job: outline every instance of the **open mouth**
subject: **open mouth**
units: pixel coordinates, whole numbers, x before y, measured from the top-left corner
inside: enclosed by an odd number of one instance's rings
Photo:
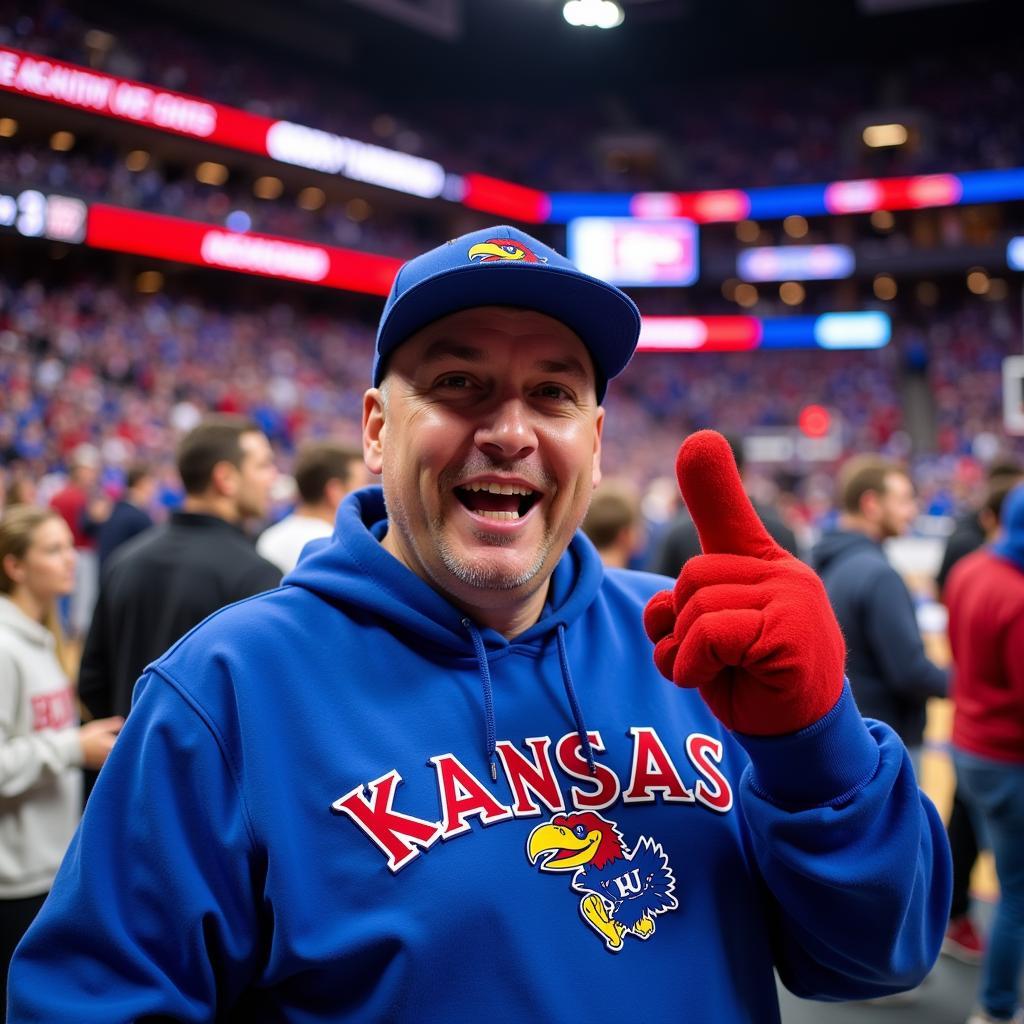
[[[524,517],[543,495],[539,492],[521,484],[501,484],[493,482],[475,483],[454,487],[454,493],[463,506],[475,515],[499,521],[513,521]]]

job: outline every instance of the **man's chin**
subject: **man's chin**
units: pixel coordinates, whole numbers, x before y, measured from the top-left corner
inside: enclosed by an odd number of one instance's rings
[[[475,553],[447,550],[441,550],[442,560],[449,574],[462,585],[480,591],[494,591],[510,593],[523,590],[532,590],[544,566],[545,552],[535,551],[526,558],[522,553],[508,550],[508,545],[484,545],[490,548],[489,552]]]

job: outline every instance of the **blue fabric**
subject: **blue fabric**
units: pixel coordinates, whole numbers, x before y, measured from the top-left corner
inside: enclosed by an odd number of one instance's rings
[[[504,225],[467,233],[409,261],[399,270],[387,299],[377,333],[372,379],[375,386],[383,379],[388,356],[418,330],[444,316],[473,307],[494,305],[524,308],[542,312],[569,326],[581,339],[595,362],[599,403],[603,399],[608,381],[624,369],[635,349],[639,337],[640,315],[635,304],[625,293],[603,281],[580,272],[566,257],[519,229]]]
[[[984,758],[954,749],[958,789],[972,813],[981,815],[993,851],[1000,888],[1000,895],[982,971],[980,1002],[989,1015],[1010,1020],[1018,1004],[1019,983],[1024,962],[1024,764],[1011,764]]]
[[[1000,518],[1000,535],[992,546],[993,552],[1011,562],[1024,572],[1024,482],[1013,488],[1003,502]]]
[[[460,612],[381,547],[384,511],[380,489],[367,489],[345,499],[333,540],[312,547],[281,588],[222,610],[193,631],[147,671],[46,905],[12,961],[10,1024],[73,1020],[78,1024],[121,1024],[142,1019],[303,1024],[501,1019],[559,1021],[577,1017],[580,1000],[599,1007],[602,1019],[779,1024],[773,966],[796,994],[826,1000],[866,998],[916,986],[932,967],[945,929],[951,880],[945,833],[935,809],[918,791],[904,749],[889,728],[861,720],[848,692],[821,724],[769,743],[732,735],[715,720],[695,690],[678,690],[657,674],[641,621],[642,607],[667,578],[605,569],[590,543],[579,533],[554,571],[542,620],[513,641],[475,624],[491,682],[499,778],[490,782],[479,656]],[[563,658],[590,737],[595,769],[591,775],[568,700]]]

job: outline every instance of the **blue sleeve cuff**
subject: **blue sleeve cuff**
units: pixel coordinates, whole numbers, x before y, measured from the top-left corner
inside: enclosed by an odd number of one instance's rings
[[[880,758],[877,743],[868,730],[854,701],[848,681],[844,681],[843,691],[835,706],[821,719],[796,733],[779,736],[757,736],[735,733],[735,737],[748,753],[751,763],[746,781],[758,795],[779,806],[796,809],[840,804],[848,801],[875,776]]]

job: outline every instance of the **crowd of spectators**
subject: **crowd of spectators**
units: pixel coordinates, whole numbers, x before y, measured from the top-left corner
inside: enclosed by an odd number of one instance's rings
[[[176,502],[172,457],[175,439],[208,411],[243,412],[255,417],[270,438],[286,471],[300,442],[322,438],[358,443],[362,395],[370,375],[373,325],[354,316],[303,308],[301,302],[201,297],[200,293],[136,295],[96,279],[60,286],[0,279],[0,453],[10,483],[26,477],[36,482],[59,479],[72,452],[85,442],[99,449],[111,493],[119,491],[126,468],[139,459],[159,467],[164,504]],[[1006,437],[1001,423],[1001,357],[1016,351],[1019,328],[1007,303],[966,304],[930,318],[925,341],[937,432],[933,444],[913,447],[904,421],[903,392],[907,350],[921,342],[920,329],[901,331],[888,349],[859,352],[784,351],[690,354],[639,354],[609,391],[603,460],[606,473],[630,477],[642,488],[667,472],[681,437],[707,425],[745,436],[790,430],[807,403],[825,404],[836,416],[839,457],[858,451],[877,451],[912,462],[928,510],[949,514],[974,480],[980,463],[1000,450],[1024,452],[1020,439]],[[775,498],[780,477],[810,520],[831,504],[831,462],[763,464],[752,467],[766,498]]]
[[[6,0],[0,6],[0,42],[279,118],[305,124],[435,159],[454,172],[478,171],[551,190],[698,189],[786,184],[888,174],[908,174],[1018,166],[1024,155],[1024,126],[1017,114],[1024,99],[1024,81],[1017,72],[1017,55],[992,44],[991,52],[961,52],[955,61],[910,53],[898,66],[822,64],[808,89],[808,70],[697,78],[685,91],[649,89],[627,96],[546,94],[541,105],[531,96],[519,102],[465,94],[438,104],[424,93],[387,101],[308,63],[290,75],[288,58],[260,61],[227,35],[213,43],[169,26],[124,15],[115,27],[79,15],[72,0],[48,0],[28,8]],[[898,116],[911,123],[910,144],[896,150],[869,150],[858,142],[865,118]],[[608,140],[642,138],[641,156]]]

